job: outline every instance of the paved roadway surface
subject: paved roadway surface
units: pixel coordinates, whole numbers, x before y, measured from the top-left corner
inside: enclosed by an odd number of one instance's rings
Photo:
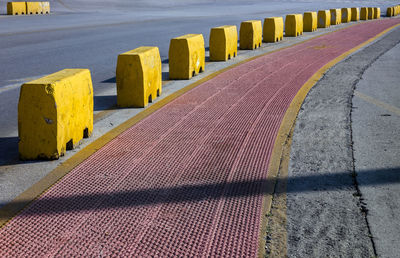
[[[343,1],[339,0],[333,1],[263,1],[259,0],[243,1],[226,0],[222,1],[192,0],[142,1],[116,0],[112,1],[86,0],[76,0],[64,1],[51,1],[53,14],[42,16],[25,16],[11,17],[0,14],[0,62],[1,66],[0,89],[0,144],[16,144],[12,137],[17,137],[17,107],[20,83],[66,68],[88,68],[92,71],[95,95],[99,95],[103,92],[115,87],[115,68],[118,54],[144,45],[155,45],[159,47],[162,58],[167,59],[170,38],[189,33],[204,33],[207,46],[210,27],[228,24],[240,25],[241,21],[249,19],[261,19],[271,16],[283,16],[289,13],[300,13],[311,10],[359,6],[379,6],[383,8],[393,4],[393,1]],[[115,105],[117,99],[113,96],[95,97],[95,110],[100,110]],[[0,5],[5,14],[6,0],[0,0]]]
[[[297,118],[291,151],[287,192],[287,252],[290,257],[306,257],[335,256],[340,253],[344,257],[399,257],[400,233],[399,221],[400,203],[400,148],[399,144],[400,108],[400,83],[400,27],[377,42],[365,48],[334,67],[325,75],[309,93]],[[355,95],[352,100],[353,91]]]
[[[357,25],[257,59],[228,71],[204,83],[173,101],[120,135],[81,164],[4,227],[0,231],[0,256],[28,255],[57,255],[106,256],[111,255],[162,256],[253,256],[257,255],[263,192],[269,159],[276,134],[286,110],[299,89],[316,71],[331,60],[395,24],[399,23],[400,19],[387,19]],[[360,249],[349,248],[356,256]]]

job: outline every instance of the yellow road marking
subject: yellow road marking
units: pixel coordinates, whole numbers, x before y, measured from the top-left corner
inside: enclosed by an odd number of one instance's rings
[[[354,95],[364,100],[365,101],[375,105],[381,108],[400,116],[400,108],[398,108],[389,104],[383,102],[366,95],[358,91],[354,91]]]
[[[17,215],[33,201],[49,190],[55,184],[73,169],[106,144],[123,132],[145,118],[175,99],[192,89],[224,72],[243,64],[258,58],[264,56],[298,45],[323,36],[358,25],[354,24],[347,27],[316,36],[298,43],[252,57],[217,71],[177,91],[146,108],[141,112],[97,139],[70,158],[65,161],[40,180],[3,207],[0,208],[0,229],[8,223],[13,217]],[[304,89],[302,93],[304,95],[303,99],[297,95],[286,113],[277,136],[270,161],[268,173],[276,177],[278,170],[282,151],[282,144],[287,138],[287,134],[285,138],[285,132],[289,132],[291,127],[303,100],[309,89],[304,90],[305,84],[298,94]],[[269,198],[267,196],[264,203],[266,210],[270,210]],[[313,77],[309,80],[315,80],[310,87],[321,77]],[[96,116],[103,116],[100,111]],[[299,104],[294,100],[301,101]],[[396,26],[394,26],[386,31],[388,31]],[[294,116],[293,120],[289,119]],[[273,186],[268,186],[272,188],[273,193]],[[272,194],[270,199],[272,201]]]

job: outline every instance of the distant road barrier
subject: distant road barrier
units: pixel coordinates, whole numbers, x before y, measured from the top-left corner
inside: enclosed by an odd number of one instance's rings
[[[237,53],[238,40],[237,27],[233,25],[226,25],[212,28],[210,32],[209,46],[210,58],[211,61],[225,61],[234,57],[236,57]]]
[[[380,19],[381,13],[381,11],[379,7],[375,7],[374,10],[374,19]]]
[[[161,60],[158,47],[148,47],[144,46],[124,53],[118,56],[116,72],[117,96],[117,105],[120,107],[145,107],[157,97],[161,95],[162,87],[162,81]]]
[[[374,8],[372,7],[368,7],[368,19],[370,20],[374,19],[375,11],[374,13]]]
[[[10,15],[22,15],[26,14],[26,3],[24,2],[8,2],[7,5],[7,14]]]
[[[251,20],[247,21],[241,22],[239,35],[240,39],[240,43],[239,45],[241,50],[252,50],[257,48],[261,46],[262,42],[262,25],[260,20]]]
[[[355,7],[351,8],[351,21],[359,21],[360,17],[360,12],[359,8]]]
[[[326,10],[322,10],[318,11],[318,28],[326,28],[330,27],[330,23],[331,19],[330,15],[330,11]]]
[[[263,34],[263,42],[267,42],[272,43],[277,42],[283,39],[283,18],[281,17],[269,17],[264,19]]]
[[[66,150],[73,149],[82,139],[90,136],[93,129],[93,90],[90,72],[88,69],[66,69],[55,73],[21,85],[18,107],[18,120],[19,150],[20,158],[24,160],[43,159],[57,159],[64,154]]]
[[[189,34],[171,39],[170,43],[169,52],[169,79],[189,79],[193,76],[199,73],[204,71],[205,67],[205,56],[204,39],[202,34]]]
[[[317,23],[318,17],[316,12],[305,12],[303,16],[303,31],[306,32],[312,32],[317,30],[317,29],[318,21]]]
[[[342,17],[341,22],[343,23],[347,23],[351,21],[351,8],[341,8],[341,13]]]
[[[330,9],[331,19],[331,25],[337,25],[341,23],[341,9]]]
[[[8,2],[7,5],[7,14],[10,15],[22,15],[26,14],[30,15],[37,14],[49,14],[50,12],[50,3],[48,2]]]
[[[285,36],[294,37],[295,37],[299,36],[303,34],[303,18],[301,14],[289,14],[286,16],[285,23]]]
[[[366,7],[362,7],[360,11],[360,19],[363,20],[368,20],[368,8]]]

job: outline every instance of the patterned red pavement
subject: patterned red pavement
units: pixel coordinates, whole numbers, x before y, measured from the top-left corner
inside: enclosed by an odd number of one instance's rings
[[[78,166],[31,205],[0,230],[0,257],[27,256],[135,256],[140,257],[197,256],[253,257],[257,256],[264,182],[266,178],[268,165],[275,138],[283,117],[293,98],[305,82],[326,63],[396,24],[400,23],[400,19],[384,19],[353,26],[259,58],[223,73],[197,87],[171,102],[117,137]]]

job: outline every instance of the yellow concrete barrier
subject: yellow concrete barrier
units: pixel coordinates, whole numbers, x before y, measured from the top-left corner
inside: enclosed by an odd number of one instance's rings
[[[341,23],[341,9],[330,9],[331,19],[331,25],[337,25]]]
[[[395,6],[393,7],[394,13],[393,11],[393,16],[397,16],[399,14],[400,10],[400,6]]]
[[[39,159],[57,159],[65,153],[65,150],[73,149],[83,138],[89,137],[93,129],[93,92],[91,76],[89,69],[66,69],[55,73],[24,84],[21,86],[18,108],[18,120],[19,148],[20,158],[24,160]]]
[[[283,18],[281,17],[270,17],[264,19],[263,34],[263,42],[277,42],[283,39]]]
[[[262,28],[261,21],[259,20],[248,20],[250,21],[245,21],[241,23],[240,30],[239,35],[240,33],[240,49],[251,50],[255,49],[261,46],[262,42]]]
[[[25,2],[8,2],[7,5],[7,14],[10,15],[22,15],[26,14],[26,6]]]
[[[381,15],[381,11],[379,7],[375,7],[374,10],[374,19],[380,19]]]
[[[232,25],[223,26],[212,28],[210,34],[209,46],[210,56],[210,61],[225,61],[231,58],[236,57],[237,53],[238,37],[237,31],[237,27]]]
[[[368,19],[370,20],[374,19],[375,11],[374,13],[374,8],[372,7],[368,7]]]
[[[289,14],[286,16],[285,23],[285,36],[295,37],[303,34],[303,19],[301,14]]]
[[[342,17],[341,22],[343,23],[347,23],[351,21],[351,8],[341,8],[341,13]]]
[[[330,15],[330,11],[326,10],[322,10],[318,11],[318,28],[326,28],[330,27],[330,23],[331,19]]]
[[[118,58],[116,72],[117,96],[117,105],[120,107],[145,107],[150,102],[161,94],[162,88],[161,60],[158,47],[140,47],[119,55]]]
[[[352,8],[351,9],[351,21],[359,21],[360,17],[360,12],[359,8],[354,7]]]
[[[360,11],[360,19],[363,20],[368,20],[368,8],[366,7],[362,7]]]
[[[204,39],[202,34],[189,34],[171,39],[169,50],[169,79],[189,79],[193,76],[205,70],[205,56]]]
[[[26,9],[27,14],[38,14],[43,13],[42,6],[41,2],[26,2]]]
[[[42,13],[45,14],[49,14],[50,12],[50,3],[48,2],[39,2],[41,3]]]
[[[305,12],[303,16],[303,31],[308,32],[312,32],[316,30],[317,30],[317,23],[318,17],[316,12]]]
[[[389,18],[390,17],[394,16],[394,7],[388,7],[387,10],[386,14]]]

